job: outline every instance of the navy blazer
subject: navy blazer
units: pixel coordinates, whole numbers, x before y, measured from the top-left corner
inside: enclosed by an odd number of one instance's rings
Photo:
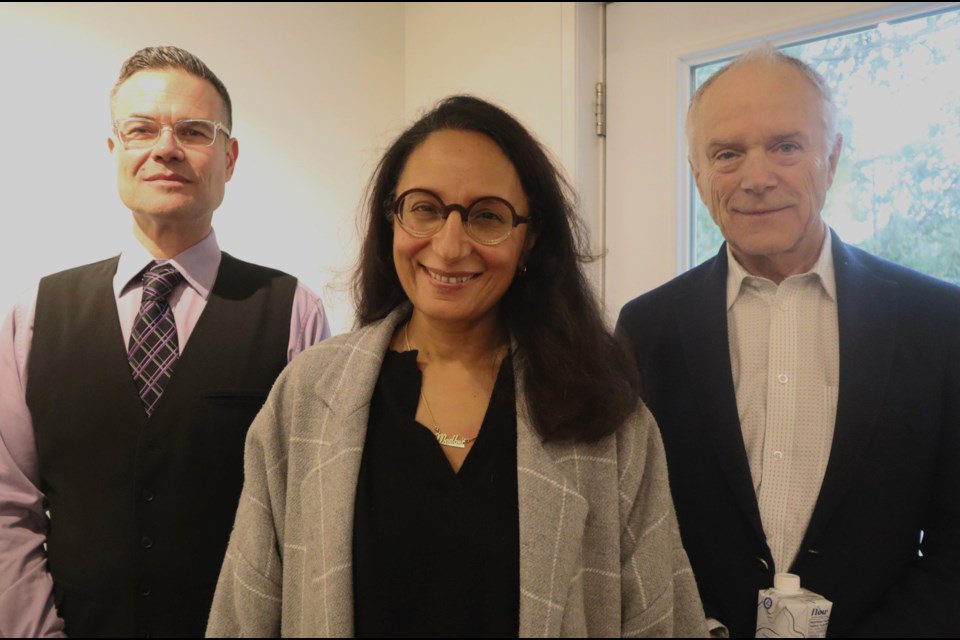
[[[834,233],[833,246],[838,306],[840,357],[839,395],[833,443],[819,496],[798,555],[788,571],[799,574],[803,585],[834,602],[828,633],[832,636],[960,636],[960,616],[952,609],[960,604],[960,289],[843,244]],[[727,625],[734,636],[754,636],[758,590],[772,586],[774,564],[765,538],[740,427],[729,356],[726,304],[727,255],[725,245],[716,257],[624,306],[616,330],[626,340],[641,372],[643,396],[660,425],[666,449],[670,479],[683,541],[696,576],[706,613]]]

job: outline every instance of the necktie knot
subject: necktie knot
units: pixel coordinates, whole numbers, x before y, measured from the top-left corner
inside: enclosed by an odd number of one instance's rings
[[[156,264],[143,274],[143,296],[144,300],[166,300],[172,291],[183,278],[182,274],[170,263],[165,263],[161,264]]]

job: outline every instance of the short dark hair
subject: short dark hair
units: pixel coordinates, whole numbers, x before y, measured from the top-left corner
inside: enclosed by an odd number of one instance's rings
[[[392,254],[393,224],[390,208],[399,178],[412,151],[435,132],[445,130],[473,131],[485,135],[497,144],[516,169],[528,203],[532,234],[536,239],[523,261],[523,268],[500,301],[501,318],[517,348],[515,355],[535,427],[544,439],[596,440],[615,431],[638,406],[639,384],[634,367],[617,341],[607,330],[599,306],[581,268],[581,262],[590,258],[582,225],[575,214],[571,188],[539,142],[519,122],[502,109],[476,97],[459,95],[448,97],[414,123],[392,143],[380,161],[368,187],[366,206],[366,232],[353,282],[358,322],[363,326],[379,320],[408,300],[395,270]]]
[[[224,103],[225,125],[232,130],[232,102],[224,84],[203,61],[193,54],[183,49],[172,46],[160,46],[143,48],[135,53],[123,63],[119,77],[111,92],[111,104],[120,86],[135,73],[146,70],[171,69],[179,69],[199,78],[207,80],[216,90]]]

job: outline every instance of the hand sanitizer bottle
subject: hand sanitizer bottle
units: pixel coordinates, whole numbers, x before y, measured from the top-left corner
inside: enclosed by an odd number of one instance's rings
[[[756,638],[825,638],[826,634],[832,603],[822,596],[801,588],[799,576],[787,573],[779,573],[774,576],[774,588],[760,590],[758,596]]]

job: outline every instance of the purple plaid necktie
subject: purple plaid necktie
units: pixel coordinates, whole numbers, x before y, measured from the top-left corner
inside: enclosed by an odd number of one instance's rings
[[[178,358],[178,338],[173,313],[166,299],[183,277],[172,264],[154,264],[143,276],[143,295],[141,305],[131,333],[128,354],[128,358],[136,385],[147,416],[151,415]]]

